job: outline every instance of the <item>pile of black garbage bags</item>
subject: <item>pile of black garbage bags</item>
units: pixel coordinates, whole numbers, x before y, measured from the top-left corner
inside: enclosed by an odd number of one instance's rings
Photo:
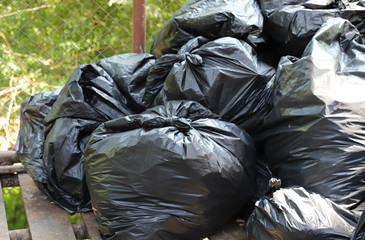
[[[162,28],[151,47],[150,53],[128,53],[102,59],[95,63],[80,65],[65,85],[56,91],[38,93],[22,103],[20,119],[21,123],[16,152],[38,187],[70,214],[94,210],[102,239],[145,240],[202,239],[210,236],[232,219],[244,218],[249,239],[265,240],[312,239],[340,239],[365,240],[365,47],[364,43],[365,5],[364,0],[279,0],[192,0],[180,9]]]

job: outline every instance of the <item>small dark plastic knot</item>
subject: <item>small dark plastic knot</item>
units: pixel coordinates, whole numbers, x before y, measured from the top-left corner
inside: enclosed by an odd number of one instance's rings
[[[166,118],[166,122],[168,126],[173,126],[180,130],[188,130],[192,128],[190,124],[192,122],[188,119],[184,118],[179,118],[175,116],[173,117]]]
[[[204,62],[201,56],[196,54],[186,53],[184,54],[180,54],[178,58],[181,63],[182,61],[186,60],[190,63],[194,65],[203,65],[204,63]]]
[[[178,61],[181,62],[186,60],[186,54],[180,54],[178,57]]]
[[[160,127],[173,126],[180,130],[185,132],[186,131],[192,128],[190,124],[191,122],[191,120],[185,118],[181,118],[174,116],[175,117],[160,118],[162,117],[155,118],[147,121],[143,123],[143,127],[146,128],[156,128]]]

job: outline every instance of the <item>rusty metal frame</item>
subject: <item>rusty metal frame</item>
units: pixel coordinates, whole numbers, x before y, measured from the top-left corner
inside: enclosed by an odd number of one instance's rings
[[[146,0],[133,0],[133,40],[132,49],[134,53],[144,53],[145,51],[146,39]]]

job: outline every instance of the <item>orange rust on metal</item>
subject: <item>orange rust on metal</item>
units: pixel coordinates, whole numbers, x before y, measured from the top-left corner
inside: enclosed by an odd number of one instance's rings
[[[15,151],[0,151],[0,165],[11,165],[19,161],[18,159]]]
[[[95,215],[91,212],[87,212],[89,213],[81,213],[81,215],[83,219],[89,234],[90,238],[93,240],[98,240],[100,235],[99,231],[98,230],[98,226],[95,219]]]
[[[9,240],[10,238],[9,239],[8,227],[6,217],[4,202],[4,200],[1,189],[1,181],[0,184],[0,240]]]
[[[146,0],[133,0],[133,52],[136,53],[144,53],[145,51],[146,35],[146,17],[145,10]]]
[[[19,181],[22,193],[24,205],[27,217],[29,227],[31,234],[33,240],[39,239],[66,240],[76,239],[72,228],[70,222],[68,214],[62,209],[56,205],[51,203],[47,196],[38,189],[29,175],[25,174],[19,174]]]

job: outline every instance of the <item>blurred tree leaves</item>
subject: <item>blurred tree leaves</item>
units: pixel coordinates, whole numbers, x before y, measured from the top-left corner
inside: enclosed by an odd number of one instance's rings
[[[6,214],[8,225],[9,230],[22,229],[23,229],[27,227],[27,223],[25,211],[22,198],[21,193],[20,187],[9,187],[7,188],[3,188],[2,190],[4,198],[4,203],[6,211]]]
[[[2,0],[0,6],[0,106],[2,106],[0,118],[0,139],[1,145],[0,150],[8,150],[14,148],[18,131],[20,103],[30,96],[43,91],[55,89],[66,82],[76,67],[84,63],[92,63],[102,58],[118,54],[132,52],[132,28],[133,0],[91,0],[87,1],[59,0]],[[157,33],[162,26],[187,0],[146,0],[146,48],[148,52]]]

